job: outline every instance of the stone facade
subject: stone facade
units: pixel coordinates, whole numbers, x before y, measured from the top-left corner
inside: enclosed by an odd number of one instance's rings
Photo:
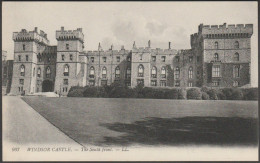
[[[123,47],[119,50],[114,50],[112,45],[109,50],[103,50],[100,44],[97,51],[84,51],[84,35],[81,28],[74,30],[64,30],[64,27],[56,31],[57,46],[50,46],[46,34],[42,31],[38,32],[36,27],[34,31],[27,32],[24,28],[21,32],[14,32],[13,39],[15,44],[14,53],[14,70],[11,93],[16,94],[21,94],[24,90],[26,94],[45,91],[53,91],[66,96],[71,86],[96,86],[109,85],[114,82],[117,81],[127,86],[134,87],[141,83],[148,87],[200,87],[205,86],[228,87],[244,86],[250,83],[250,73],[251,51],[250,39],[253,33],[253,24],[240,25],[229,25],[211,26],[200,24],[199,26],[198,33],[191,35],[191,49],[181,50],[171,49],[170,41],[168,49],[151,48],[151,42],[149,39],[147,47],[139,48],[134,43],[131,51],[127,50]],[[21,71],[21,66],[25,69]]]

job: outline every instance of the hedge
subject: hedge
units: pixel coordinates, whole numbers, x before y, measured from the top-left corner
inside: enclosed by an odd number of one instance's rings
[[[84,87],[75,86],[70,89],[67,96],[70,97],[94,97],[117,98],[139,98],[162,99],[180,99],[213,100],[258,100],[258,88],[215,88],[217,89],[205,87],[199,88],[187,88],[189,89],[181,88],[159,88],[143,87],[141,84],[134,88],[129,88],[124,86],[119,83],[116,83],[109,86],[99,87],[92,87],[88,86]]]

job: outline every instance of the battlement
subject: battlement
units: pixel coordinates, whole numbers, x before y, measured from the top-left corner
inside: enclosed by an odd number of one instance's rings
[[[82,42],[83,44],[84,40],[84,35],[82,31],[82,28],[78,28],[75,30],[64,30],[64,27],[61,27],[61,30],[57,30],[56,33],[56,38],[58,41],[61,40],[78,40]]]
[[[111,54],[116,55],[127,55],[132,51],[128,50],[108,50],[104,51],[87,51],[87,52],[86,54],[90,56],[101,55],[113,55]]]
[[[224,25],[205,25],[201,24],[199,27],[199,33],[200,31],[203,35],[208,34],[240,34],[238,33],[248,34],[250,37],[253,33],[253,24],[234,24],[226,25],[226,23],[222,24]]]
[[[13,32],[13,40],[16,41],[34,41],[42,43],[49,45],[49,41],[47,37],[47,35],[44,31],[40,30],[39,34],[38,32],[38,28],[36,26],[34,30],[35,31],[28,31],[25,29],[23,29],[19,32]]]

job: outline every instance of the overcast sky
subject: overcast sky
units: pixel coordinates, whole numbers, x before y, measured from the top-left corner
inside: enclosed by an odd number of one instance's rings
[[[254,33],[252,37],[251,49],[252,55],[252,84],[256,86],[258,83],[258,70],[257,66],[258,56],[258,41],[257,2],[72,2],[3,2],[2,25],[2,48],[8,52],[8,59],[13,59],[13,49],[12,32],[19,31],[22,29],[33,30],[35,26],[40,30],[45,31],[48,35],[51,45],[56,45],[55,33],[62,25],[66,29],[71,30],[79,28],[83,28],[83,32],[85,36],[85,50],[97,50],[99,41],[104,50],[109,48],[113,43],[115,49],[120,49],[121,45],[124,45],[126,49],[131,49],[134,40],[136,44],[139,47],[147,46],[148,39],[151,43],[152,48],[167,48],[170,40],[172,43],[172,48],[179,49],[186,49],[190,48],[190,34],[197,33],[199,23],[206,25],[221,25],[226,22],[228,24],[254,24]]]

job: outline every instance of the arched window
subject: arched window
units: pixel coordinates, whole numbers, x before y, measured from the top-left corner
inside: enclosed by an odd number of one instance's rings
[[[239,54],[237,53],[235,53],[234,58],[235,61],[239,61]]]
[[[191,79],[193,78],[193,68],[191,66],[188,71],[188,78]]]
[[[69,76],[69,66],[66,64],[64,67],[64,76]]]
[[[21,64],[20,71],[21,76],[25,76],[25,67],[26,66],[22,65]]]
[[[143,65],[139,65],[138,68],[138,77],[143,77],[144,75],[144,69]]]
[[[106,67],[103,67],[102,70],[102,78],[106,78],[107,76],[107,71]]]
[[[218,42],[216,40],[215,45],[215,49],[216,49],[220,48],[218,46]]]
[[[95,70],[93,66],[91,67],[90,68],[90,75],[89,76],[90,78],[94,78],[95,72]]]
[[[126,76],[128,79],[131,78],[131,69],[132,68],[128,67],[126,72]]]
[[[218,53],[215,53],[214,56],[214,61],[218,61],[219,60],[219,56]]]
[[[37,72],[37,76],[40,77],[41,77],[41,68],[38,68]]]
[[[167,68],[163,67],[161,69],[161,76],[162,78],[166,78],[166,69]]]
[[[240,66],[238,65],[237,64],[234,68],[234,76],[235,78],[239,78],[240,76]]]
[[[152,72],[151,73],[153,78],[156,78],[157,76],[157,69],[154,65],[152,68]]]
[[[175,72],[175,79],[179,79],[180,75],[180,71],[179,67],[176,67]]]
[[[118,78],[120,77],[120,68],[117,66],[115,70],[115,77]]]
[[[239,42],[237,40],[235,43],[235,48],[238,49],[239,47]]]
[[[51,72],[50,67],[47,67],[46,72],[46,77],[49,78],[50,78],[51,74]]]

